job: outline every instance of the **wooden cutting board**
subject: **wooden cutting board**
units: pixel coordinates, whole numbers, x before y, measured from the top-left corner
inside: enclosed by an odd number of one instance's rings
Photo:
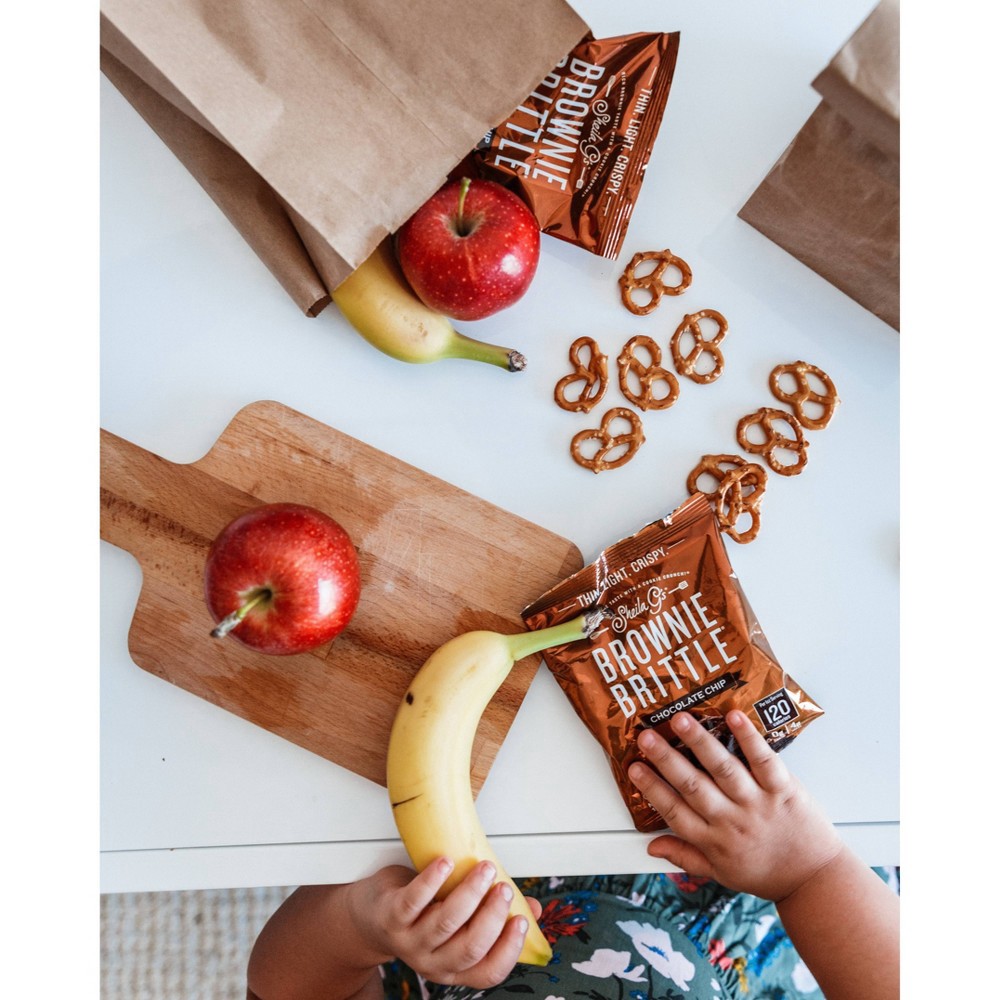
[[[448,639],[469,630],[523,631],[519,610],[583,563],[574,543],[278,403],[263,400],[241,409],[205,457],[191,464],[172,463],[101,429],[101,538],[134,554],[142,567],[143,583],[128,637],[130,654],[141,668],[384,786],[387,740],[393,717],[410,679],[431,652]],[[230,520],[256,505],[280,501],[303,502],[326,512],[345,527],[358,549],[362,578],[361,604],[347,629],[329,644],[305,655],[281,656],[258,654],[232,639],[214,640],[202,590],[204,565],[211,541]],[[479,790],[541,660],[537,655],[519,662],[486,711],[474,747],[471,778]]]

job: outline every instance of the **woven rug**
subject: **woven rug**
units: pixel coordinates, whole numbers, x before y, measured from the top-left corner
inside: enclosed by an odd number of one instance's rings
[[[268,888],[111,894],[101,896],[101,1000],[246,1000],[246,967],[250,950],[262,926],[290,892],[291,888]]]

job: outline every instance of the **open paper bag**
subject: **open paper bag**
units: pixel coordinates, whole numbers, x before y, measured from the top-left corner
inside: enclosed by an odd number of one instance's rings
[[[314,316],[329,302],[329,293],[442,184],[451,170],[589,30],[565,0],[495,0],[488,4],[419,0],[183,0],[165,4],[127,0],[101,0],[101,69],[213,198],[302,310]]]
[[[812,85],[824,99],[742,209],[739,216],[890,325],[899,330],[899,0],[883,0]]]

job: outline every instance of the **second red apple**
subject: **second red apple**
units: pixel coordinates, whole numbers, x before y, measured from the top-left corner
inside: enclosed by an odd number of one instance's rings
[[[303,653],[331,641],[347,627],[359,603],[361,583],[357,552],[345,529],[328,515],[312,507],[295,503],[270,503],[249,510],[228,524],[213,541],[207,557],[204,576],[205,599],[216,625],[211,634],[219,639],[227,635],[260,652],[271,654]]]
[[[430,307],[456,320],[482,319],[514,304],[525,294],[536,272],[540,247],[540,230],[534,215],[520,198],[494,181],[465,179],[446,184],[401,227],[397,237],[397,252],[402,270],[417,295]]]

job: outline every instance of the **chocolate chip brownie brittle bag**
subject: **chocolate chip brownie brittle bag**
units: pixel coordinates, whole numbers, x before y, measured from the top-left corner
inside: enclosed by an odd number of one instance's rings
[[[626,769],[641,756],[635,741],[642,728],[654,728],[679,746],[667,723],[673,714],[686,709],[733,752],[739,751],[724,719],[727,710],[742,709],[776,751],[787,745],[808,724],[824,712],[780,666],[734,574],[710,503],[698,492],[671,514],[605,549],[595,561],[547,592],[521,613],[528,628],[537,629],[568,620],[585,608],[600,605],[609,616],[593,637],[545,652],[543,658],[583,722],[607,753],[615,780],[639,831],[664,829],[664,822],[629,781]]]

